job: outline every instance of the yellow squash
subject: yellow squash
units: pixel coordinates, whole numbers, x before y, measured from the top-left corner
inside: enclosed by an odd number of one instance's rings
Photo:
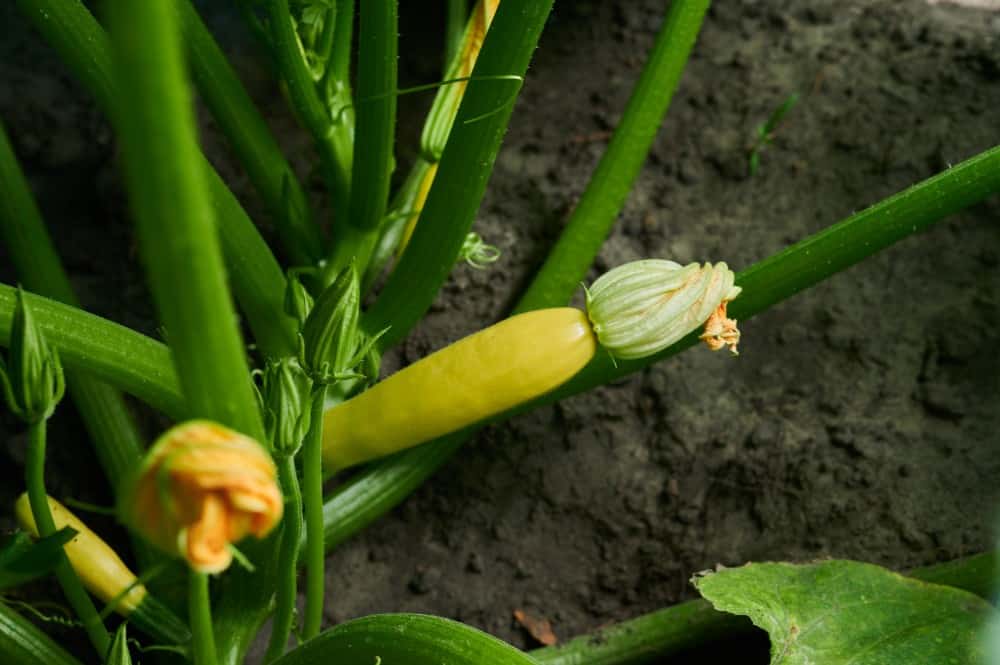
[[[124,563],[112,548],[58,501],[49,497],[48,502],[57,530],[68,526],[77,532],[76,536],[63,547],[72,566],[87,589],[104,603],[110,602],[136,581],[136,576]],[[38,538],[38,532],[31,510],[27,494],[21,494],[16,503],[15,512],[20,526],[34,537]],[[137,584],[123,596],[115,609],[126,616],[135,610],[147,596],[147,591],[141,584]]]
[[[324,416],[323,447],[324,469],[329,473],[404,449],[481,421],[551,391],[568,380],[587,364],[594,355],[597,343],[586,315],[575,308],[551,308],[514,316],[459,341],[411,365],[350,400],[326,411]]]

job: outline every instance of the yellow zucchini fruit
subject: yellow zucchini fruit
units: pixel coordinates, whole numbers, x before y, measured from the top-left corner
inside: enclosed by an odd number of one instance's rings
[[[407,448],[484,420],[551,391],[575,375],[593,358],[598,344],[586,315],[576,308],[563,307],[538,310],[509,318],[452,344],[396,373],[365,392],[324,412],[323,463],[327,474]]]
[[[56,528],[70,527],[77,532],[75,537],[64,546],[64,550],[72,566],[86,588],[102,602],[107,603],[118,596],[137,580],[136,576],[125,564],[113,549],[64,506],[49,496],[48,502]],[[38,539],[38,532],[26,492],[17,499],[15,511],[19,525],[33,537]],[[136,584],[118,602],[116,610],[126,615],[135,610],[147,596],[147,590],[140,584]]]

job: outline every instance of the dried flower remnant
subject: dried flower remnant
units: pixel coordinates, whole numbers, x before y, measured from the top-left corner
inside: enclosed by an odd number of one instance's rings
[[[121,511],[126,522],[157,546],[186,560],[193,570],[204,573],[219,573],[229,566],[233,557],[231,545],[249,535],[263,539],[281,519],[284,501],[276,480],[276,468],[272,459],[257,441],[210,421],[196,420],[179,425],[165,432],[147,454],[142,468],[125,499]]]

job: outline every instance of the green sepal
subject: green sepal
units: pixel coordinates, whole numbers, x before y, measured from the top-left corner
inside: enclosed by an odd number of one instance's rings
[[[298,323],[301,330],[314,305],[314,300],[301,281],[301,274],[312,272],[311,268],[293,268],[287,271],[287,276],[283,307],[286,314],[294,318]]]
[[[124,622],[119,625],[105,659],[105,665],[132,665],[132,659],[128,648],[126,623]]]
[[[0,549],[0,591],[7,590],[43,576],[53,571],[62,560],[63,545],[71,540],[78,533],[71,528],[66,527],[46,537],[34,541],[26,532],[18,531],[6,539]]]
[[[342,270],[334,282],[321,293],[302,328],[303,348],[303,364],[316,383],[329,383],[351,370],[362,338],[357,324],[360,314],[360,288],[356,270],[353,263]]]
[[[11,330],[9,351],[6,363],[0,360],[0,382],[9,409],[22,420],[29,424],[48,419],[63,396],[65,389],[63,370],[56,349],[48,345],[40,328],[36,323],[22,289],[18,288],[17,297]]]

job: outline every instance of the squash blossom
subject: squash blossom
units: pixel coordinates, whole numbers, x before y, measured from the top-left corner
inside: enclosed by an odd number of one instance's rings
[[[263,539],[280,520],[283,508],[283,497],[276,480],[276,467],[268,452],[256,441],[211,421],[195,420],[178,425],[164,433],[147,453],[140,471],[119,508],[125,522],[162,550],[183,557],[194,571],[206,573],[217,573],[226,569],[232,561],[231,545],[248,535]]]
[[[726,318],[726,304],[741,293],[725,263],[681,266],[671,261],[649,260],[626,264],[607,273],[594,283],[587,293],[588,314],[571,307],[538,310],[515,316],[467,337],[415,363],[351,399],[325,411],[323,423],[323,461],[326,474],[398,451],[490,418],[551,391],[567,381],[592,360],[599,343],[614,356],[625,359],[638,358],[658,352],[706,324],[702,338],[712,350],[729,347],[734,353],[740,336],[734,320]]]

